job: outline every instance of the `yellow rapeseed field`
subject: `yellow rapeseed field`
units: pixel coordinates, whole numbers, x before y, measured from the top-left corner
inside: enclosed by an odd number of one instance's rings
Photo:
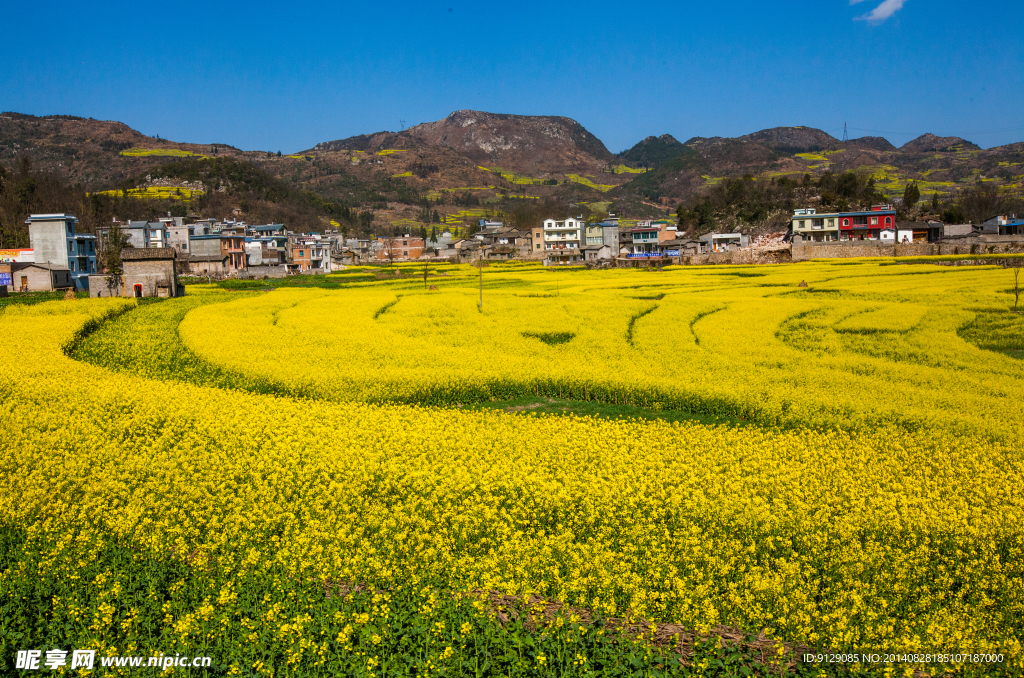
[[[292,290],[236,296],[204,290],[203,303],[185,298],[129,311],[159,316],[189,303],[177,332],[198,359],[246,380],[297,387],[305,396],[275,396],[143,376],[73,360],[65,351],[80,330],[134,305],[120,300],[77,300],[7,308],[0,316],[0,335],[19,362],[0,386],[0,523],[25,530],[31,543],[47,543],[32,577],[75,578],[75,566],[58,554],[106,539],[164,560],[185,559],[199,582],[222,573],[193,607],[166,605],[166,633],[189,648],[236,628],[260,631],[241,602],[250,572],[264,572],[276,582],[442,582],[457,590],[531,592],[606,613],[700,626],[727,624],[827,649],[865,652],[1000,652],[1005,676],[1024,672],[1024,466],[1021,446],[1024,363],[960,337],[972,320],[1007,309],[1007,275],[997,268],[816,262],[782,267],[707,267],[656,272],[543,270],[526,265],[484,268],[483,310],[479,310],[478,271],[458,266],[430,279],[434,292],[409,275],[334,289]],[[750,423],[735,427],[468,410],[451,405],[531,394],[738,416]],[[102,601],[88,610],[54,599],[53,610],[80,622],[99,648],[124,648],[132,621],[119,584],[102,581]],[[291,599],[284,583],[261,599],[286,627],[290,663],[322,661],[317,612],[289,617],[272,606]],[[271,673],[273,667],[235,664],[232,670]],[[452,654],[432,654],[431,667]]]

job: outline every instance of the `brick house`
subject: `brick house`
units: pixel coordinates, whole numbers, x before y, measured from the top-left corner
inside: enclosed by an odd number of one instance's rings
[[[245,229],[244,225],[226,225],[220,232],[221,254],[228,257],[228,265],[231,271],[244,271],[247,267],[247,255],[244,248],[245,234]]]
[[[176,269],[176,252],[174,248],[162,247],[158,248],[127,248],[122,251],[123,272],[121,288],[111,287],[108,277],[104,275],[91,276],[90,297],[106,296],[145,297],[175,297],[184,295],[184,288],[178,281]]]
[[[424,239],[407,234],[388,238],[382,237],[378,238],[379,248],[376,253],[376,258],[381,261],[386,261],[391,259],[400,260],[419,259],[422,255],[425,245]]]

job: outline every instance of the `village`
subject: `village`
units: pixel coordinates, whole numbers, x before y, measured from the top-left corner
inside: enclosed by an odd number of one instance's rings
[[[499,221],[481,219],[468,237],[457,238],[447,231],[429,236],[408,234],[359,238],[331,229],[318,233],[294,233],[284,224],[251,225],[239,220],[168,217],[152,221],[114,222],[92,234],[78,233],[78,219],[70,213],[32,214],[27,220],[32,248],[0,250],[0,294],[65,290],[88,292],[90,296],[175,297],[184,293],[178,276],[267,279],[336,272],[352,265],[389,265],[396,262],[433,261],[465,263],[514,260],[539,262],[546,266],[647,267],[673,265],[778,263],[823,258],[875,256],[903,256],[1018,252],[1024,250],[1024,219],[1013,215],[994,215],[980,224],[946,224],[939,222],[898,222],[893,205],[879,204],[866,211],[821,213],[812,208],[795,209],[788,231],[750,237],[740,232],[715,232],[689,238],[670,220],[651,220],[622,225],[614,214],[597,223],[582,218],[548,219],[528,230],[515,229]],[[114,277],[102,266],[100,257],[115,231],[120,232],[122,273]]]

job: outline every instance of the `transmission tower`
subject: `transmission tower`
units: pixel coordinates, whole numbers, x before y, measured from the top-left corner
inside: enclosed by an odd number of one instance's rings
[[[402,131],[404,131],[405,127],[405,120],[403,119],[399,121],[401,122],[400,123]]]
[[[843,142],[847,142],[848,140],[847,125],[848,124],[844,122]]]

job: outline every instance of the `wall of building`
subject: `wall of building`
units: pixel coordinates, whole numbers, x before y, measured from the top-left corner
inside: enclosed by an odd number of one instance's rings
[[[168,232],[167,245],[181,251],[189,252],[189,226],[176,226],[168,228]]]
[[[241,279],[282,278],[287,276],[287,270],[286,266],[267,266],[259,265],[257,266],[249,266],[246,271],[238,273],[237,277]]]
[[[766,264],[783,263],[793,261],[790,248],[781,248],[777,250],[769,250],[739,249],[731,251],[709,252],[702,254],[684,255],[674,259],[674,263],[685,265],[702,265],[706,264],[731,265]]]
[[[892,257],[999,253],[1024,251],[1024,242],[1020,241],[997,242],[953,243],[920,243],[894,244],[878,242],[854,241],[850,242],[792,244],[792,261],[804,261],[816,258]]]
[[[189,260],[189,271],[192,275],[209,276],[222,276],[228,274],[228,269],[224,264],[224,260],[220,259],[216,259],[212,261],[197,261]]]
[[[148,227],[136,227],[134,228],[123,226],[122,231],[127,237],[128,244],[135,248],[146,248],[150,246]]]
[[[190,254],[196,256],[221,255],[221,245],[219,237],[210,238],[208,237],[195,237],[189,239]]]
[[[122,296],[122,289],[115,285],[112,286],[110,281],[106,275],[102,274],[89,275],[89,294],[90,298],[103,298],[115,296]]]
[[[55,265],[68,267],[68,236],[64,219],[57,221],[33,221],[30,226],[30,234],[31,246],[35,254],[35,261],[39,263],[49,262]]]

